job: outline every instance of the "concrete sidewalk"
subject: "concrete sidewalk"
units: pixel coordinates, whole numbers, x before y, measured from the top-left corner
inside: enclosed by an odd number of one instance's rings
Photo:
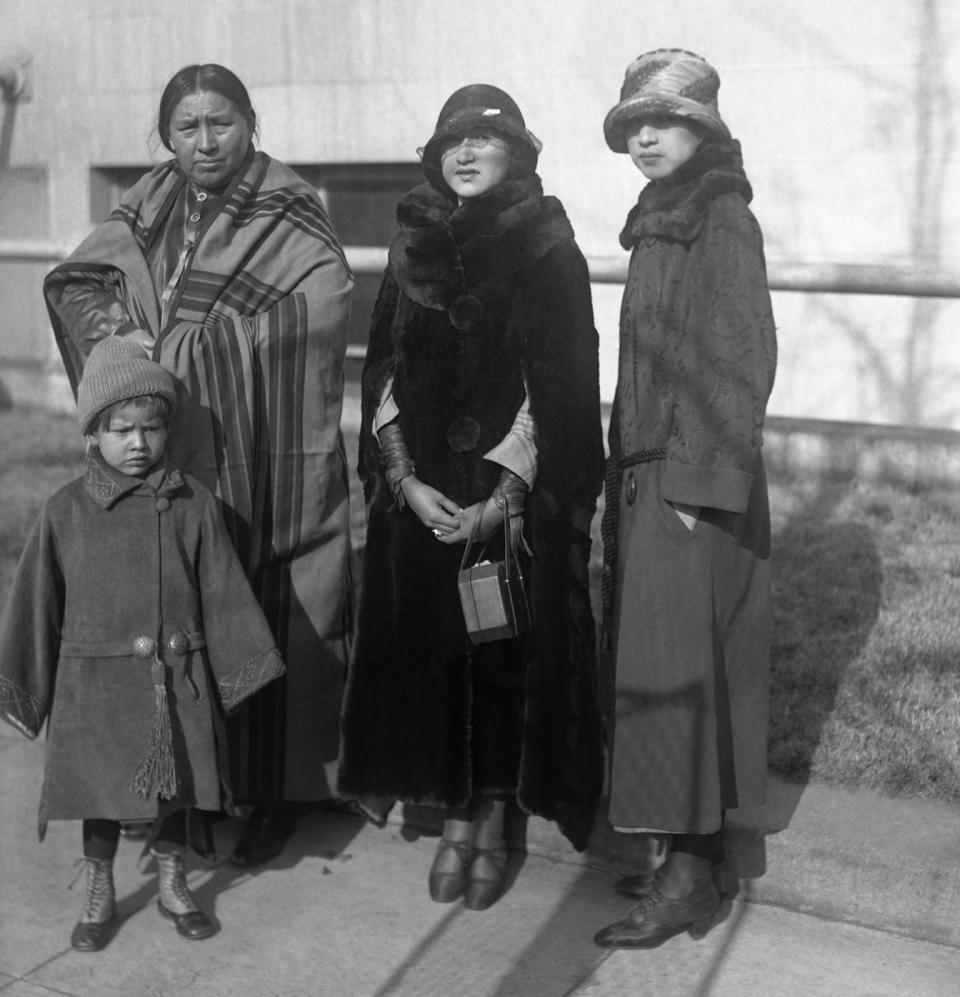
[[[612,997],[626,994],[806,997],[812,995],[944,997],[960,993],[960,874],[960,815],[952,808],[918,802],[894,801],[812,785],[804,788],[776,785],[765,811],[731,821],[732,855],[742,879],[738,900],[726,903],[716,926],[701,942],[681,935],[654,952],[602,951],[591,944],[594,931],[623,915],[630,903],[611,890],[617,873],[632,864],[622,838],[600,830],[587,854],[576,855],[545,821],[529,821],[527,856],[515,856],[515,879],[503,899],[487,913],[431,903],[425,879],[436,843],[431,835],[397,821],[381,831],[351,816],[316,812],[303,820],[283,856],[251,875],[228,866],[192,861],[190,880],[198,900],[223,926],[217,937],[198,943],[183,941],[156,911],[155,875],[138,865],[139,844],[122,841],[116,872],[121,924],[106,950],[84,955],[69,948],[69,935],[83,902],[83,879],[68,891],[80,849],[79,823],[54,822],[43,845],[34,836],[44,748],[5,727],[0,732],[0,991],[5,997],[149,995],[275,995],[456,997]]]

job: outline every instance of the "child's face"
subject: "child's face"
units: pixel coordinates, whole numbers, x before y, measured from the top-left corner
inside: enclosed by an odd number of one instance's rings
[[[447,184],[461,201],[478,197],[491,191],[506,179],[511,166],[511,148],[508,140],[492,130],[479,128],[467,130],[460,138],[450,138],[441,146],[440,156],[442,175]]]
[[[90,436],[97,445],[104,460],[110,467],[134,477],[144,477],[163,456],[168,434],[163,418],[158,415],[152,415],[149,409],[136,405],[133,401],[125,403],[114,410],[105,429],[97,427]]]
[[[701,135],[686,124],[683,118],[666,115],[646,115],[627,122],[624,131],[627,149],[634,163],[647,179],[654,180],[667,177],[691,158],[702,141]]]

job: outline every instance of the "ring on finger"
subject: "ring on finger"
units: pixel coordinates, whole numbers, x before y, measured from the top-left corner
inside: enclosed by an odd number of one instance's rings
[[[436,528],[432,530],[432,531],[435,537],[440,538],[443,534],[441,530],[437,528]]]

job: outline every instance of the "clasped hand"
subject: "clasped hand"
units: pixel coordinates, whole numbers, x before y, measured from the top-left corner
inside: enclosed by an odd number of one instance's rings
[[[485,540],[491,536],[502,522],[502,511],[489,499],[463,508],[440,492],[410,474],[402,480],[400,487],[407,505],[426,527],[431,530],[439,542],[450,545],[468,542],[475,523],[479,519],[476,535],[477,540]]]

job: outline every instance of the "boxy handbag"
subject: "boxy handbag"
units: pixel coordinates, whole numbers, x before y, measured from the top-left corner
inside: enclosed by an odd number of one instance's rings
[[[474,645],[500,640],[513,638],[530,629],[531,622],[520,563],[512,549],[508,512],[504,501],[503,509],[504,555],[501,561],[484,560],[485,545],[481,549],[476,561],[471,564],[471,554],[481,517],[477,517],[465,549],[458,575],[458,587],[468,636]]]

